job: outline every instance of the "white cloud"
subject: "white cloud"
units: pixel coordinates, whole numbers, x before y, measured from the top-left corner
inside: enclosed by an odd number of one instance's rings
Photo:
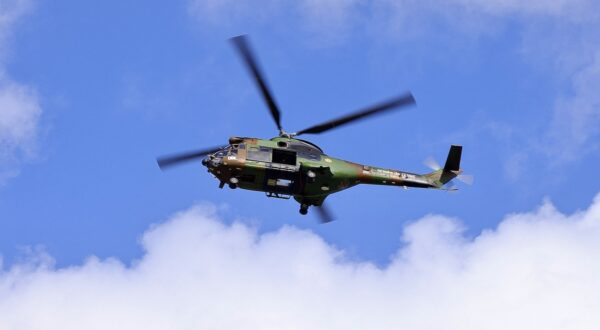
[[[535,212],[508,215],[495,230],[488,230],[472,239],[463,236],[463,227],[457,220],[437,215],[427,216],[406,227],[402,237],[406,244],[397,251],[389,265],[381,268],[370,263],[348,260],[341,251],[330,245],[314,233],[286,226],[277,231],[258,235],[256,230],[243,224],[224,225],[208,207],[194,207],[147,231],[142,238],[145,255],[129,266],[116,259],[100,260],[92,256],[80,266],[54,268],[47,254],[34,254],[33,261],[16,264],[0,274],[0,329],[11,329],[267,329],[596,329],[600,321],[600,279],[600,194],[588,210],[569,215],[561,214],[547,201]]]
[[[444,27],[448,30],[470,35],[497,33],[502,26],[511,23],[518,23],[522,45],[520,51],[527,62],[547,70],[547,77],[561,83],[565,91],[550,96],[556,100],[556,105],[539,118],[544,131],[524,146],[520,139],[521,149],[512,152],[524,154],[532,152],[546,156],[552,165],[559,165],[578,160],[588,153],[596,151],[599,145],[589,142],[600,133],[600,99],[597,92],[600,82],[600,2],[588,0],[535,0],[529,1],[507,0],[451,0],[447,2],[403,0],[387,2],[379,12],[383,12],[390,19],[383,25],[389,33],[410,37],[421,37],[429,33],[438,33],[430,26]],[[505,165],[515,169],[515,163]]]
[[[1,59],[5,58],[7,39],[9,39],[14,26],[20,17],[21,17],[32,8],[32,0],[0,0],[0,53],[2,53]]]
[[[591,61],[575,72],[572,77],[572,95],[558,99],[548,137],[550,143],[545,145],[547,154],[560,157],[556,161],[569,161],[581,157],[580,153],[594,151],[600,146],[593,142],[593,138],[598,136],[600,132],[600,96],[598,92],[600,88],[600,48],[598,48]]]
[[[533,0],[529,1],[509,0],[452,0],[447,3],[451,4],[463,6],[471,10],[476,10],[494,15],[506,15],[510,14],[525,15],[544,15],[560,17],[575,15],[579,16],[586,14],[586,9],[593,5],[593,2],[588,0]]]
[[[29,87],[8,81],[0,81],[0,159],[8,157],[7,153],[13,153],[16,149],[20,149],[26,153],[30,153],[32,147],[35,143],[39,118],[41,114],[41,109],[38,103],[35,92]]]
[[[35,90],[31,87],[15,82],[6,72],[6,62],[9,55],[10,38],[16,24],[21,17],[31,9],[32,2],[28,0],[0,0],[0,186],[10,178],[18,174],[18,163],[24,159],[30,159],[34,154],[40,117],[42,112]]]
[[[254,24],[272,26],[278,17],[285,17],[281,24],[292,26],[298,26],[303,30],[307,31],[314,44],[325,45],[336,44],[346,39],[350,30],[360,24],[364,16],[358,10],[365,1],[359,0],[306,0],[287,2],[272,0],[259,0],[250,2],[225,0],[189,0],[189,13],[201,23],[224,26],[242,23],[246,29]]]
[[[545,132],[528,147],[535,152],[541,152],[550,158],[552,165],[559,165],[580,159],[585,154],[597,150],[598,144],[590,143],[600,132],[600,98],[596,92],[600,86],[600,4],[596,1],[583,0],[569,1],[542,0],[528,1],[498,0],[489,1],[479,0],[453,0],[458,4],[479,12],[508,19],[516,17],[523,27],[523,53],[534,65],[546,61],[550,62],[550,70],[557,72],[553,78],[564,82],[570,92],[563,92],[556,96],[556,104],[554,109],[549,109],[548,116],[539,118],[549,122]]]

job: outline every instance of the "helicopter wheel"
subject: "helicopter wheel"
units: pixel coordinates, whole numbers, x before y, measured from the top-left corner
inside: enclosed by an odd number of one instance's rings
[[[237,185],[233,183],[229,183],[228,185],[230,189],[236,189],[237,187]]]
[[[300,214],[305,215],[307,214],[309,205],[305,204],[301,204],[301,206],[299,212]]]

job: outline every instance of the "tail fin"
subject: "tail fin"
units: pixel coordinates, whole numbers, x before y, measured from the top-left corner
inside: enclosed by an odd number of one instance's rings
[[[460,163],[462,151],[462,146],[456,145],[451,145],[446,162],[444,166],[444,171],[460,171]]]

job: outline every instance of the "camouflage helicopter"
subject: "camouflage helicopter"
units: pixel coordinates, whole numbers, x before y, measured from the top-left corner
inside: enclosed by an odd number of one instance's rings
[[[324,200],[330,195],[359,184],[370,184],[403,187],[429,188],[445,190],[457,190],[446,185],[455,178],[471,181],[470,177],[461,175],[460,163],[462,147],[457,145],[451,145],[444,167],[440,167],[433,161],[429,161],[429,165],[435,171],[425,174],[419,174],[359,164],[332,157],[324,153],[322,149],[313,143],[296,137],[305,134],[318,134],[367,117],[415,104],[412,94],[408,93],[339,118],[327,121],[293,133],[286,132],[281,125],[280,111],[249,46],[246,35],[230,38],[257,85],[279,131],[279,136],[269,139],[263,139],[251,137],[231,137],[226,145],[157,158],[157,162],[161,169],[192,160],[202,158],[202,163],[219,181],[219,189],[227,184],[232,190],[237,188],[265,192],[268,197],[288,199],[292,197],[300,204],[299,213],[306,215],[310,206],[315,206],[322,222],[328,222],[333,219],[330,213],[323,205]]]

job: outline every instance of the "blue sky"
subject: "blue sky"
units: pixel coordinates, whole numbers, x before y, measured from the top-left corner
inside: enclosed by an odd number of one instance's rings
[[[265,0],[256,5],[233,1],[194,0],[165,2],[157,1],[64,1],[0,0],[0,248],[5,270],[27,258],[31,246],[52,256],[58,268],[78,265],[92,254],[100,259],[114,257],[127,264],[146,253],[139,240],[147,229],[196,204],[215,206],[219,221],[228,224],[237,221],[255,228],[259,234],[275,232],[285,225],[307,230],[353,259],[386,266],[398,252],[405,226],[433,213],[458,220],[466,229],[465,240],[494,229],[507,215],[535,210],[547,197],[559,211],[569,215],[588,208],[599,189],[595,171],[600,158],[598,151],[600,124],[600,24],[597,5],[590,1],[482,1],[478,0],[426,1],[303,1],[292,3]],[[459,185],[459,193],[360,186],[332,196],[327,200],[338,221],[320,226],[315,216],[300,216],[295,202],[268,199],[261,193],[217,188],[218,183],[198,164],[191,164],[162,173],[155,164],[155,156],[224,143],[229,136],[273,137],[277,132],[258,93],[227,38],[247,32],[281,108],[284,127],[293,131],[408,91],[414,93],[418,106],[310,138],[330,155],[356,162],[417,172],[429,171],[422,163],[430,155],[443,162],[450,144],[464,144],[462,167],[476,178],[474,186]]]
[[[554,128],[561,102],[578,106],[577,77],[589,66],[598,66],[593,54],[569,49],[581,36],[577,31],[595,22],[568,22],[568,14],[520,13],[518,8],[489,14],[484,11],[461,18],[428,9],[390,7],[385,16],[375,4],[332,5],[331,9],[271,3],[260,10],[232,4],[211,5],[207,2],[147,3],[142,9],[135,2],[25,2],[29,6],[7,30],[4,66],[6,78],[33,90],[41,111],[34,138],[27,142],[35,155],[23,156],[23,150],[13,150],[8,169],[20,174],[4,181],[0,193],[2,255],[8,260],[19,253],[16,247],[42,244],[62,265],[75,262],[90,254],[131,258],[140,254],[134,240],[148,225],[196,202],[211,202],[223,207],[226,218],[258,223],[260,230],[270,230],[285,224],[308,228],[359,257],[385,262],[398,243],[398,234],[406,223],[428,213],[440,213],[460,218],[473,233],[494,226],[507,213],[531,209],[547,196],[567,213],[587,206],[597,191],[598,181],[589,176],[598,160],[596,127],[590,127],[586,143],[553,141],[568,140],[577,128]],[[298,216],[295,203],[267,199],[262,194],[215,189],[217,182],[194,164],[161,174],[153,162],[156,155],[218,144],[235,135],[269,137],[277,134],[262,101],[226,38],[248,32],[283,112],[284,126],[292,131],[410,90],[416,97],[419,106],[312,138],[327,154],[362,163],[425,172],[422,161],[430,155],[443,162],[449,144],[464,144],[463,168],[476,176],[476,185],[462,187],[458,194],[361,186],[334,196],[328,201],[340,220],[329,226],[318,226],[314,218]],[[596,103],[592,103],[588,121],[598,122]],[[592,48],[592,41],[582,40],[579,48]],[[598,75],[584,78],[597,85]],[[573,32],[556,31],[556,23]],[[332,11],[334,19],[317,11]],[[402,19],[411,10],[413,19]]]

